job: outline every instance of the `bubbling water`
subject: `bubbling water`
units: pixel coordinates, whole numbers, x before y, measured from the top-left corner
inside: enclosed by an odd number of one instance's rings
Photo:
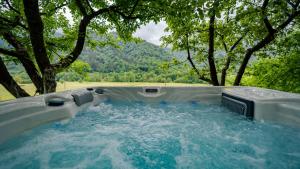
[[[91,107],[80,113],[73,119],[66,123],[56,122],[36,128],[8,141],[0,146],[0,168],[76,168],[118,168],[122,169],[141,168],[260,168],[300,168],[300,129],[251,121],[218,105],[205,105],[192,103],[160,104],[155,104],[120,102],[107,102],[95,107]]]

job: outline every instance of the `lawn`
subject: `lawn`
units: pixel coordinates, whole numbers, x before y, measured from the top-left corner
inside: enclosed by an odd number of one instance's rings
[[[204,86],[207,84],[196,84],[176,83],[157,83],[137,82],[65,82],[63,83],[58,83],[57,86],[57,91],[61,91],[73,89],[83,88],[87,87],[100,86]],[[1,84],[0,86],[0,101],[15,99],[15,97],[10,94]],[[34,95],[35,91],[35,86],[34,88],[33,84],[21,84],[20,86],[25,90],[31,95]]]

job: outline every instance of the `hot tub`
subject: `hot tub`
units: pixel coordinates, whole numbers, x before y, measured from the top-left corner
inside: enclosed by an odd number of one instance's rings
[[[300,168],[300,131],[298,118],[299,114],[299,95],[257,88],[243,87],[105,87],[98,88],[96,87],[88,90],[84,89],[75,91],[70,91],[14,100],[0,104],[0,130],[1,136],[0,153],[0,168],[157,168]],[[53,98],[63,98],[65,104],[57,106],[49,106],[49,101]],[[252,118],[246,112],[253,112]],[[249,110],[251,102],[254,108]]]

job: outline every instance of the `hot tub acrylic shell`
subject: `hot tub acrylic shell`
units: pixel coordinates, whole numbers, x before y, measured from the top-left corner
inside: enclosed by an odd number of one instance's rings
[[[107,100],[118,101],[126,101],[151,103],[186,102],[198,102],[204,104],[221,104],[222,93],[225,93],[246,99],[254,102],[254,120],[263,121],[267,121],[290,125],[296,126],[300,127],[300,95],[266,89],[247,87],[101,87],[104,92],[100,94],[93,91],[93,101],[79,106],[75,104],[72,94],[77,91],[86,91],[86,89],[82,89],[49,94],[38,96],[17,99],[0,103],[0,143],[24,131],[40,125],[54,121],[62,120],[71,118],[75,116],[77,112],[89,106],[95,106],[102,102]],[[46,105],[48,98],[59,97],[64,99],[65,101],[64,105],[55,107]]]
[[[94,103],[87,103],[83,105],[79,106],[76,105],[71,94],[77,91],[67,91],[58,93],[54,93],[32,97],[21,98],[10,101],[2,102],[0,104],[0,143],[24,131],[32,128],[49,122],[67,119],[74,117],[77,112],[89,106]],[[64,104],[60,106],[50,106],[47,102],[53,98],[60,98],[64,100]]]

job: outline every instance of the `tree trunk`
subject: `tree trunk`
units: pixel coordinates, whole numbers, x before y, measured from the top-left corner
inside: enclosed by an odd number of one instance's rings
[[[56,90],[57,83],[56,82],[55,78],[56,74],[52,67],[49,67],[44,69],[43,79],[44,83],[44,93],[48,93],[55,92]]]
[[[26,97],[30,96],[27,92],[20,87],[17,83],[10,75],[0,56],[0,82],[13,96],[17,98],[22,97]]]
[[[227,57],[225,63],[225,64],[222,70],[221,79],[221,86],[225,86],[226,81],[227,71],[228,70],[231,63],[232,53],[232,51],[236,48],[247,33],[246,34],[240,37],[231,47],[229,51],[228,50],[226,43],[223,40],[224,40],[222,36],[222,38],[224,48],[226,52]]]
[[[248,48],[246,51],[246,53],[243,60],[235,79],[234,85],[236,86],[240,85],[240,83],[246,68],[249,61],[251,57],[254,52],[258,51],[263,48],[275,39],[275,31],[274,33],[270,33],[263,39],[252,48]]]
[[[253,48],[248,48],[250,49],[247,49],[245,56],[241,65],[240,66],[240,67],[235,79],[234,86],[239,86],[243,75],[247,66],[248,63],[251,57],[254,52],[252,49]]]
[[[212,16],[210,17],[209,26],[209,45],[208,56],[208,60],[210,71],[210,75],[212,84],[215,86],[219,86],[219,82],[217,77],[217,73],[214,58],[214,37],[215,31],[214,27],[215,21],[215,9],[213,9]]]
[[[55,92],[56,88],[55,74],[56,74],[50,63],[45,46],[43,33],[44,29],[43,22],[39,11],[39,7],[38,0],[23,0],[24,8],[24,12],[27,20],[30,36],[30,38],[34,54],[38,65],[43,77],[43,86],[44,92],[42,93],[46,93]]]
[[[41,16],[39,10],[39,1],[37,0],[23,0],[24,7],[24,11],[28,25],[31,43],[32,44],[33,52],[35,56],[37,63],[42,74],[44,74],[44,68],[50,66],[50,61],[47,55],[46,47],[45,46],[43,32],[44,28]]]
[[[229,68],[231,60],[231,56],[227,54],[229,56],[227,56],[225,65],[223,69],[222,68],[221,81],[221,86],[225,86],[226,77],[227,73],[227,71]]]

